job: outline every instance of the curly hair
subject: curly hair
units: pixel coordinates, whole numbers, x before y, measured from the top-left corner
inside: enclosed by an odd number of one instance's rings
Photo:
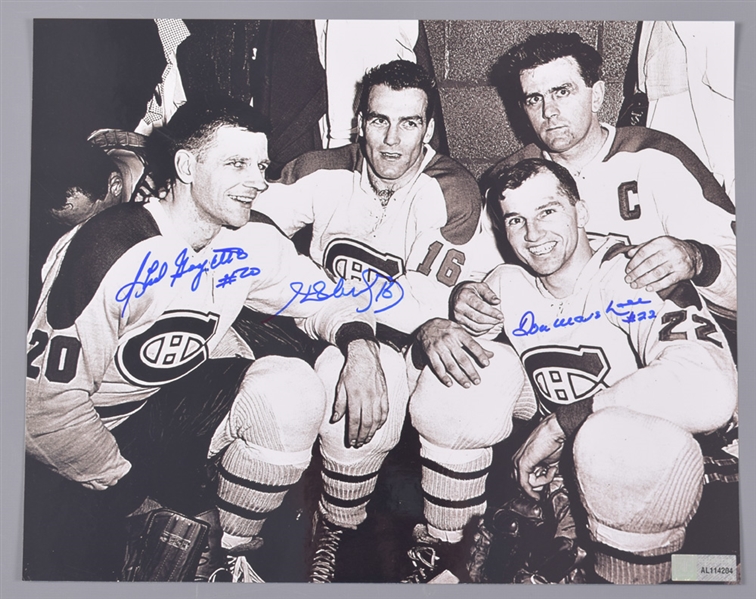
[[[93,202],[104,198],[108,192],[108,184],[111,173],[120,173],[116,163],[101,148],[95,147],[83,140],[72,143],[61,144],[57,153],[57,159],[46,166],[42,175],[36,183],[44,195],[46,201],[50,207],[58,207],[64,203],[66,194],[69,190],[77,190],[84,194]]]

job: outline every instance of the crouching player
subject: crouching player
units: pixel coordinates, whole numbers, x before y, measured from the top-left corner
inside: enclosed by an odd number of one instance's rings
[[[250,106],[228,100],[210,104],[185,104],[155,139],[165,151],[171,181],[166,197],[141,204],[124,204],[100,213],[82,226],[51,268],[29,332],[26,411],[27,489],[25,544],[25,577],[39,579],[115,579],[123,552],[113,536],[124,516],[139,506],[147,494],[172,509],[191,516],[216,505],[223,536],[210,538],[228,553],[238,579],[255,576],[244,564],[244,555],[261,545],[261,526],[308,465],[313,444],[324,421],[348,418],[347,438],[360,445],[367,443],[386,420],[388,399],[372,317],[353,297],[304,302],[292,295],[293,287],[317,284],[323,274],[309,259],[299,256],[292,245],[267,218],[251,210],[257,195],[266,191],[267,141],[262,120]],[[296,317],[308,334],[342,349],[334,387],[327,390],[311,366],[295,358],[252,356],[230,327],[244,305],[266,314]],[[207,456],[220,456],[217,487],[207,479]],[[180,548],[185,542],[168,532],[161,540]],[[196,572],[201,579],[213,576],[207,569]],[[337,395],[332,413],[326,401]]]
[[[704,480],[703,454],[692,434],[714,431],[729,421],[736,407],[736,370],[724,337],[690,282],[682,282],[657,293],[631,288],[624,278],[631,247],[609,239],[594,252],[584,229],[589,215],[566,168],[539,158],[522,161],[498,175],[487,195],[493,221],[523,265],[500,265],[484,280],[501,302],[489,329],[476,340],[460,324],[438,319],[427,323],[418,336],[434,375],[425,368],[414,396],[426,396],[426,401],[412,401],[411,415],[425,446],[432,446],[440,458],[436,471],[454,470],[460,453],[486,452],[510,430],[511,422],[499,422],[499,438],[490,436],[491,414],[498,419],[517,408],[515,394],[497,390],[513,387],[510,349],[492,340],[506,335],[536,393],[541,421],[513,458],[516,476],[524,491],[535,499],[552,484],[562,464],[561,476],[570,477],[562,456],[563,447],[571,445],[576,487],[587,518],[588,533],[593,543],[596,576],[614,583],[658,583],[671,579],[671,554],[683,547],[686,527],[698,508]],[[465,428],[448,427],[449,420],[466,421],[473,410],[477,419]],[[431,395],[444,395],[444,411],[434,410]],[[457,319],[468,308],[458,299],[453,311]],[[479,374],[471,355],[486,370]],[[478,432],[479,445],[470,443]]]

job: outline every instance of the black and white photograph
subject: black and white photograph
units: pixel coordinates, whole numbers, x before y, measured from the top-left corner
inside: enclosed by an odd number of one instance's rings
[[[742,582],[739,483],[735,135],[735,25],[733,21],[63,19],[33,19],[30,231],[26,371],[22,576],[25,581],[152,581],[208,583],[608,584],[639,585]]]

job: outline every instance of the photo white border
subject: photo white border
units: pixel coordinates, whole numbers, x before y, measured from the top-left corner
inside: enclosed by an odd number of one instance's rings
[[[756,510],[753,506],[756,489],[754,434],[756,430],[756,317],[747,309],[756,295],[756,234],[756,199],[751,198],[756,188],[756,9],[756,0],[723,2],[658,0],[542,1],[335,1],[254,1],[208,2],[191,0],[173,1],[0,1],[2,44],[0,48],[0,105],[0,317],[0,428],[0,597],[11,599],[54,597],[91,599],[203,597],[367,597],[391,595],[398,597],[500,597],[507,594],[523,597],[637,597],[644,596],[684,598],[712,597],[741,598],[756,596]],[[247,588],[241,585],[73,583],[21,582],[21,569],[23,474],[24,370],[28,275],[32,71],[32,18],[154,18],[158,17],[205,18],[391,18],[512,20],[516,19],[583,20],[731,20],[736,22],[736,174],[739,200],[737,212],[739,236],[739,335],[741,447],[741,494],[742,584],[735,586],[678,585],[653,587],[608,587],[604,585],[550,586],[394,586],[389,589],[385,584],[341,584],[329,587],[301,584],[276,584]]]

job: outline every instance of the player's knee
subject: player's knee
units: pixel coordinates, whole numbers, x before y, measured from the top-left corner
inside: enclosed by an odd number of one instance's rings
[[[385,378],[390,404],[394,405],[398,402],[404,402],[405,406],[408,396],[408,388],[406,364],[401,354],[385,344],[380,344],[380,362]],[[321,380],[328,394],[333,395],[346,359],[335,346],[330,346],[325,349],[316,362],[314,369]]]
[[[298,451],[308,449],[313,444],[326,409],[326,395],[320,380],[311,367],[302,360],[275,356],[268,356],[255,361],[247,372],[234,405],[235,418],[242,418],[241,435],[244,440],[250,443],[282,451]]]
[[[326,392],[330,397],[334,397],[335,389],[345,362],[345,358],[336,346],[328,346],[321,354],[314,365],[314,369],[326,390]]]
[[[499,344],[490,344],[494,355],[488,367],[479,370],[481,383],[466,389],[456,383],[450,387],[443,385],[428,367],[422,371],[410,402],[410,416],[413,425],[420,435],[435,445],[452,449],[467,449],[489,447],[505,438],[511,433],[513,412],[525,381],[525,375],[518,357],[510,347]]]
[[[589,417],[578,432],[574,444],[574,459],[578,485],[587,514],[591,535],[595,540],[628,552],[643,554],[670,553],[679,549],[684,541],[685,528],[697,509],[703,486],[703,460],[700,447],[690,434],[668,421],[622,408],[606,408]]]
[[[409,395],[405,362],[402,355],[388,346],[380,344],[380,360],[386,383],[389,403],[385,423],[375,434],[371,442],[358,449],[348,447],[345,441],[348,418],[360,416],[349,413],[336,423],[331,423],[330,420],[338,379],[344,364],[344,357],[335,347],[327,348],[319,358],[315,366],[315,370],[325,386],[329,406],[320,429],[321,449],[330,459],[344,463],[362,460],[367,454],[386,455],[399,441],[406,413]],[[368,427],[371,415],[365,413],[362,423]]]

